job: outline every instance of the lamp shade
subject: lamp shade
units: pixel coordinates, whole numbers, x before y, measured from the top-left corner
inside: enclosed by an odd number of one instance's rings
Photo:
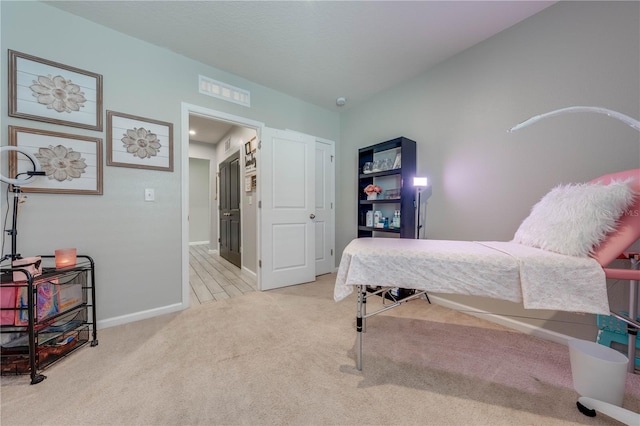
[[[428,178],[426,177],[414,177],[413,180],[413,186],[416,187],[424,187],[428,186]]]

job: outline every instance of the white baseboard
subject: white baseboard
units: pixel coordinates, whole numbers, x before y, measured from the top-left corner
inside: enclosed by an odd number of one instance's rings
[[[215,249],[212,249],[208,250],[208,253],[211,254],[217,254],[218,252],[219,251]]]
[[[207,245],[211,242],[207,241],[195,241],[193,242],[189,242],[189,246],[200,245]]]
[[[242,269],[242,271],[247,273],[255,278],[257,278],[257,274],[253,271],[250,270],[243,266]]]
[[[179,303],[170,305],[120,316],[98,321],[96,325],[97,329],[101,329],[126,324],[132,322],[150,318],[161,315],[179,311],[187,308],[189,304]]]
[[[442,306],[455,310],[463,311],[465,313],[521,332],[527,334],[564,345],[568,345],[568,341],[575,338],[557,332],[545,329],[518,321],[514,319],[484,311],[479,310],[470,306],[448,300],[437,296],[429,295],[430,300]]]

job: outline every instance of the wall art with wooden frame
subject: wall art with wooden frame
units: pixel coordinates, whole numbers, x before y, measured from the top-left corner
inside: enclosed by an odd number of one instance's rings
[[[8,53],[9,75],[9,116],[93,130],[102,131],[103,127],[102,113],[103,109],[103,98],[102,75],[63,64],[15,51],[9,49]]]
[[[161,121],[113,111],[107,111],[107,165],[112,166],[168,171],[173,172],[173,124]]]
[[[66,194],[78,194],[101,195],[103,191],[102,156],[102,139],[92,137],[13,126],[9,126],[9,145],[15,146],[37,158],[45,175],[37,177],[30,183],[21,187],[22,192]],[[9,174],[13,177],[32,169],[30,159],[13,151],[9,154]]]

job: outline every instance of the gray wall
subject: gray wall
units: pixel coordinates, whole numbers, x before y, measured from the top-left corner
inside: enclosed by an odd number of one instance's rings
[[[101,74],[104,80],[104,109],[170,122],[174,124],[174,173],[116,167],[104,167],[104,196],[31,194],[28,203],[23,206],[18,228],[18,250],[24,255],[53,253],[54,249],[62,247],[77,247],[78,251],[92,256],[96,259],[97,287],[97,313],[100,324],[107,325],[138,318],[142,312],[151,315],[182,306],[181,255],[181,145],[189,141],[180,141],[181,103],[184,102],[262,122],[273,128],[293,128],[333,140],[339,140],[339,114],[303,102],[291,97],[98,25],[38,2],[17,2],[1,1],[1,88],[7,88],[7,48]],[[197,80],[200,74],[250,90],[252,105],[248,108],[199,94]],[[2,101],[1,130],[6,135],[8,124],[105,138],[105,133],[7,117],[7,102]],[[144,203],[144,188],[155,187],[156,203]]]
[[[636,118],[640,118],[640,4],[636,2],[560,2],[507,30],[463,52],[413,80],[373,97],[366,105],[344,112],[341,118],[341,142],[338,146],[336,231],[338,255],[356,234],[356,154],[358,148],[403,135],[418,142],[418,173],[430,177],[434,192],[428,204],[427,237],[433,239],[509,241],[534,204],[556,184],[586,181],[606,173],[640,167],[640,134],[627,125],[603,115],[575,114],[548,119],[515,134],[506,133],[508,129],[532,116],[567,106],[590,105],[611,108]],[[450,298],[492,312],[595,324],[593,317],[523,310],[512,304],[474,298]],[[546,321],[531,322],[572,335],[594,336],[594,327]]]
[[[189,141],[189,149],[190,165],[193,158],[208,161],[209,169],[208,167],[209,174],[207,182],[210,193],[208,198],[209,206],[209,217],[210,221],[207,227],[209,233],[206,240],[210,242],[210,250],[218,250],[218,212],[216,194],[216,177],[218,160],[215,145],[209,143],[194,141]],[[192,202],[191,198],[192,194],[192,185],[197,185],[201,181],[204,185],[205,178],[200,179],[196,182],[190,178],[189,186],[190,198],[190,205]],[[189,221],[190,242],[199,240],[191,239],[191,229],[194,225],[190,216]]]
[[[211,200],[214,198],[210,189],[210,161],[206,159],[195,158],[189,157],[189,243],[209,243],[211,236],[211,227],[210,210],[212,205]]]

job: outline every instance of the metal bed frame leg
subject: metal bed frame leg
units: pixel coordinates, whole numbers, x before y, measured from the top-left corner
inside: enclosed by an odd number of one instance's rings
[[[366,319],[369,317],[399,306],[403,303],[420,297],[426,295],[426,291],[418,291],[406,297],[398,299],[391,297],[392,303],[384,305],[384,301],[389,289],[384,287],[371,290],[365,285],[357,285],[357,305],[356,328],[357,333],[356,340],[356,366],[357,370],[362,371],[362,366],[363,338],[362,334],[366,331]],[[374,295],[383,297],[383,307],[367,315],[366,306],[366,299]]]
[[[365,321],[366,321],[364,317],[366,314],[366,300],[365,289],[363,285],[357,286],[358,298],[357,305],[356,328],[357,333],[356,348],[356,367],[358,371],[362,371],[362,335],[364,327]]]
[[[635,371],[636,345],[638,329],[628,324],[627,323],[628,339],[628,357],[629,361],[628,366],[628,372],[634,373]],[[629,318],[636,321],[638,316],[638,296],[639,280],[630,280],[629,297]],[[640,259],[631,256],[631,269],[640,269]]]

